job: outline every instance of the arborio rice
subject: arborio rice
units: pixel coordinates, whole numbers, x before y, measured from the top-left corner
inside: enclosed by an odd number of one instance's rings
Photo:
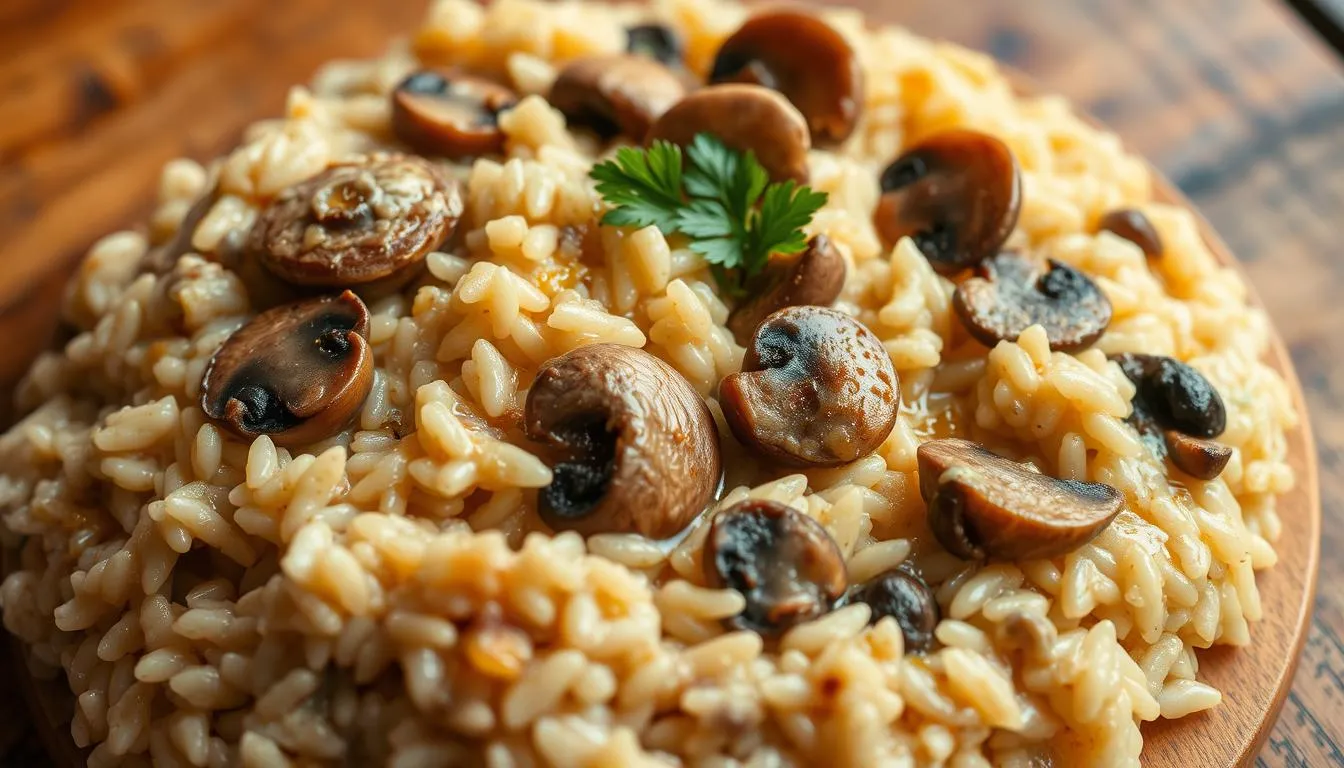
[[[830,9],[821,15],[851,43],[864,70],[863,115],[848,142],[807,156],[812,187],[830,194],[808,231],[832,238],[849,269],[837,306],[880,338],[899,376],[903,403],[894,429],[876,451],[842,467],[791,474],[752,460],[725,427],[715,392],[745,354],[725,325],[732,305],[698,254],[654,228],[597,227],[604,206],[587,172],[609,150],[542,99],[565,61],[626,48],[628,26],[661,21],[680,33],[687,68],[701,77],[747,11],[719,0],[661,0],[648,7],[564,2],[439,0],[411,41],[377,60],[336,62],[290,93],[283,118],[252,125],[239,149],[205,166],[183,159],[166,166],[150,226],[100,240],[72,279],[64,309],[75,336],[36,363],[17,394],[26,417],[0,439],[0,503],[18,562],[0,589],[6,628],[26,641],[38,674],[63,675],[75,697],[71,732],[94,766],[486,765],[490,766],[785,765],[1127,765],[1139,761],[1142,722],[1217,706],[1221,693],[1198,680],[1198,647],[1245,644],[1262,612],[1254,572],[1275,564],[1276,497],[1293,485],[1283,435],[1296,421],[1283,380],[1260,361],[1271,335],[1236,274],[1215,262],[1189,212],[1154,202],[1146,166],[1055,98],[1019,98],[987,57]],[[232,331],[271,304],[247,270],[228,260],[271,199],[343,158],[373,151],[408,151],[391,132],[389,93],[408,72],[420,65],[460,65],[509,85],[521,100],[498,116],[503,152],[442,167],[465,186],[457,234],[411,285],[369,301],[370,392],[351,427],[317,443],[279,449],[269,436],[246,440],[202,413],[201,384],[208,362]],[[548,358],[597,341],[642,348],[673,366],[706,399],[722,437],[725,482],[720,497],[681,539],[658,543],[633,534],[552,534],[536,515],[537,493],[553,472],[522,436],[519,415],[536,372]],[[1108,331],[1086,352],[1052,352],[1039,326],[989,349],[970,337],[952,308],[953,287],[907,238],[888,249],[873,226],[880,170],[911,143],[958,125],[1000,136],[1022,168],[1022,207],[1007,247],[1045,255],[1089,274],[1114,307]],[[928,653],[906,653],[900,627],[856,600],[772,639],[724,624],[745,608],[741,592],[707,587],[701,551],[714,512],[748,497],[780,501],[814,518],[833,536],[855,585],[908,560],[931,586],[942,614]],[[949,555],[929,533],[915,459],[921,441],[960,435],[1056,477],[1103,482],[1122,491],[1125,508],[1100,535],[1065,556],[1017,562],[969,562]],[[1108,353],[1164,354],[1188,362],[1217,387],[1226,405],[1230,463],[1215,481],[1169,480],[1169,469],[1126,421],[1135,389]],[[1141,208],[1166,244],[1160,259],[1096,225],[1114,208]],[[150,264],[177,235],[183,257],[158,272]],[[1026,620],[1041,636],[1027,651],[1012,628]]]

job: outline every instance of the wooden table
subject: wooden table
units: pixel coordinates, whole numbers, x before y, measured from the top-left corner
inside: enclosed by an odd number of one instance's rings
[[[1344,587],[1344,528],[1344,180],[1344,63],[1286,6],[1275,0],[962,0],[958,3],[862,0],[877,16],[993,53],[1099,116],[1164,171],[1198,204],[1242,259],[1291,349],[1304,385],[1320,448],[1325,514],[1325,542],[1315,620],[1291,695],[1258,765],[1344,767]],[[6,0],[0,6],[0,254],[7,280],[0,287],[0,316],[27,316],[40,329],[42,297],[58,293],[64,272],[94,239],[146,214],[161,163],[175,156],[212,157],[232,145],[245,122],[279,111],[287,84],[302,81],[326,58],[376,53],[387,37],[411,28],[422,2],[348,3],[330,0]],[[18,706],[0,702],[0,766],[42,766],[46,761]],[[36,332],[0,343],[0,382],[44,339]],[[1344,0],[1291,0],[1322,25]]]

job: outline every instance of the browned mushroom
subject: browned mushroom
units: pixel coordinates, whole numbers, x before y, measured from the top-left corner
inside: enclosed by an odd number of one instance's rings
[[[932,591],[920,576],[909,568],[899,567],[881,574],[858,588],[852,599],[869,605],[872,611],[870,620],[873,624],[885,617],[892,617],[900,627],[907,652],[926,652],[934,642],[934,631],[940,618],[940,611]]]
[[[590,128],[604,139],[622,134],[640,140],[647,134],[653,123],[685,94],[685,85],[680,77],[664,65],[647,57],[632,55],[590,56],[575,60],[564,67],[551,88],[549,99],[553,107],[565,114],[571,125]]]
[[[991,347],[1001,341],[1014,341],[1031,325],[1042,325],[1052,350],[1074,352],[1090,346],[1104,333],[1112,317],[1112,305],[1096,284],[1083,273],[1051,259],[1047,266],[1016,252],[1004,252],[979,264],[976,276],[961,282],[954,294],[953,306],[969,333],[980,342]]]
[[[1018,560],[1054,557],[1073,551],[1098,535],[1122,509],[1123,495],[1110,485],[1052,478],[1006,458],[1000,457],[969,441],[952,438],[921,443],[917,451],[921,494],[928,505],[928,522],[937,540],[953,555],[966,559],[995,559]]]
[[[1211,480],[1219,475],[1231,458],[1231,448],[1210,439],[1220,436],[1226,427],[1226,410],[1216,388],[1193,367],[1171,357],[1130,353],[1111,356],[1137,389],[1128,420],[1155,455],[1168,457],[1176,467],[1190,476],[1203,480]]]
[[[1098,230],[1110,232],[1137,245],[1150,258],[1160,257],[1163,253],[1164,247],[1159,233],[1145,214],[1138,209],[1117,209],[1106,214],[1098,223]]]
[[[538,502],[540,516],[553,528],[575,530],[586,535],[607,532],[632,532],[663,539],[680,531],[705,508],[719,485],[721,462],[717,430],[705,402],[676,370],[643,350],[612,344],[583,346],[543,364],[527,396],[524,417],[527,436],[548,446],[558,456],[552,467],[554,481],[541,491]]]
[[[420,153],[457,159],[503,152],[505,136],[498,124],[499,113],[515,106],[519,98],[513,91],[495,82],[458,72],[433,69],[415,71],[401,81],[392,94],[392,129],[398,138]]]
[[[727,326],[739,344],[747,345],[756,328],[765,317],[782,308],[807,305],[828,306],[838,297],[843,287],[847,270],[844,258],[832,241],[824,234],[812,237],[807,249],[800,253],[784,257],[774,256],[764,270],[748,284],[746,290],[747,298],[735,308],[728,318]]]
[[[802,10],[778,9],[756,14],[723,43],[716,56],[709,79],[711,83],[746,83],[778,90],[794,104],[806,119],[814,143],[820,146],[832,146],[846,140],[853,131],[862,109],[863,89],[862,69],[857,56],[843,35],[814,14]]]
[[[437,248],[453,233],[464,206],[459,184],[445,181],[433,165],[423,159],[393,155],[373,155],[354,161],[338,164],[312,178],[283,191],[262,213],[249,234],[248,249],[273,273],[291,283],[304,286],[357,287],[376,282],[410,279],[427,254]]]
[[[644,56],[670,67],[678,67],[683,65],[684,57],[684,45],[679,35],[669,26],[658,23],[644,23],[627,28],[627,42],[626,51],[631,54]]]
[[[791,466],[838,466],[873,452],[886,438],[894,426],[899,405],[899,385],[889,356],[879,340],[861,323],[836,310],[802,305],[776,311],[756,329],[740,372],[726,376],[720,384],[719,397],[726,421],[737,439],[747,448],[772,461]]]
[[[846,563],[835,541],[818,521],[786,505],[767,500],[747,499],[717,513],[704,544],[703,564],[706,581],[712,587],[737,589],[747,600],[743,612],[725,622],[731,626],[772,636],[829,612],[847,588]]]
[[[885,169],[880,180],[882,194],[874,219],[878,231],[890,248],[904,237],[911,237],[935,270],[942,274],[953,274],[996,254],[1016,225],[1021,203],[1020,175],[1015,157],[1007,145],[995,137],[971,130],[955,129],[939,133],[906,151]]]
[[[811,145],[807,123],[795,107],[777,92],[759,86],[730,84],[707,87],[691,93],[665,112],[650,129],[646,144],[661,138],[684,147],[689,146],[698,133],[711,133],[726,146],[740,152],[752,151],[774,181],[794,180],[805,184],[808,179],[807,155]]]
[[[358,412],[372,387],[374,368],[368,340],[369,312],[361,300],[348,289],[339,295],[301,301],[277,307],[260,314],[231,335],[214,355],[203,377],[201,403],[206,414],[237,435],[249,439],[265,433],[280,445],[302,445],[329,437],[344,428]]]

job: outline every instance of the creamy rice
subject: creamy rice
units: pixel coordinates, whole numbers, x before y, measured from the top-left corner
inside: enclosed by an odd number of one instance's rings
[[[1133,765],[1139,760],[1142,722],[1217,706],[1221,693],[1199,681],[1197,648],[1245,644],[1262,612],[1254,572],[1275,564],[1276,496],[1292,487],[1284,433],[1297,422],[1284,382],[1263,362],[1270,328],[1235,273],[1214,260],[1190,212],[1154,202],[1146,165],[1053,98],[1020,99],[987,57],[831,9],[824,17],[848,37],[866,70],[865,110],[856,134],[838,150],[811,152],[812,185],[831,197],[809,228],[836,241],[851,269],[838,305],[881,338],[900,377],[904,403],[895,429],[876,452],[844,467],[779,476],[746,459],[721,422],[727,485],[716,510],[747,497],[780,500],[817,519],[834,536],[857,582],[911,559],[933,585],[943,616],[930,654],[905,654],[900,628],[856,603],[789,631],[777,644],[722,624],[744,607],[739,592],[706,588],[700,562],[704,520],[674,547],[629,534],[551,535],[535,514],[536,490],[552,477],[543,461],[522,448],[517,415],[541,362],[599,340],[643,348],[674,366],[717,410],[716,386],[744,357],[725,325],[730,306],[699,256],[655,229],[597,231],[598,256],[578,260],[566,236],[595,227],[602,208],[586,172],[604,150],[541,99],[562,61],[624,49],[626,25],[661,20],[684,35],[687,64],[701,75],[746,11],[712,0],[661,0],[649,7],[501,0],[484,9],[464,0],[439,0],[410,42],[373,61],[335,62],[289,96],[283,118],[251,126],[241,147],[206,166],[178,159],[164,169],[153,226],[98,241],[72,281],[64,305],[74,338],[36,363],[18,393],[26,417],[0,439],[0,506],[18,564],[0,587],[5,626],[28,644],[38,674],[63,675],[76,699],[71,732],[93,765],[290,766],[322,764],[417,766],[900,765]],[[417,63],[461,65],[502,78],[527,98],[501,117],[506,155],[451,168],[467,190],[459,245],[429,257],[426,277],[370,305],[375,385],[351,429],[315,445],[283,450],[265,436],[246,442],[207,420],[199,404],[204,367],[228,335],[258,310],[246,280],[211,259],[247,232],[268,199],[350,154],[393,147],[387,94]],[[911,142],[958,125],[1002,137],[1022,166],[1023,210],[1009,242],[1086,271],[1111,299],[1115,317],[1096,347],[1077,354],[1052,353],[1039,327],[989,350],[969,337],[951,310],[952,288],[908,240],[887,251],[872,228],[879,170]],[[928,534],[914,456],[921,440],[961,435],[1058,477],[1104,482],[1124,492],[1125,510],[1099,537],[1063,558],[984,565],[953,559]],[[1106,354],[1129,351],[1176,356],[1215,383],[1227,406],[1231,463],[1215,481],[1175,483],[1126,422],[1134,388]],[[171,238],[194,201],[217,179],[219,196],[190,235],[191,251],[165,276],[141,270],[148,249]],[[1147,260],[1135,244],[1093,229],[1098,217],[1118,207],[1142,208],[1167,244],[1162,260]],[[1047,647],[1035,654],[1014,650],[1004,622],[1023,615],[1043,617]]]

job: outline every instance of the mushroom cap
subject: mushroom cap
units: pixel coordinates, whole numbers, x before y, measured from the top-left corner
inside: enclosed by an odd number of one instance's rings
[[[812,12],[790,9],[773,9],[752,16],[722,44],[715,58],[709,79],[710,83],[748,83],[778,90],[795,105],[805,118],[813,141],[817,146],[833,146],[842,142],[852,134],[862,109],[863,97],[863,75],[858,57],[843,35]]]
[[[518,99],[516,93],[498,83],[451,70],[423,69],[412,73],[402,80],[393,91],[391,119],[394,135],[420,153],[457,159],[501,153],[506,137],[498,125],[499,113],[514,106]]]
[[[1069,553],[1096,537],[1122,509],[1123,495],[1110,485],[1052,478],[993,453],[969,441],[951,438],[922,442],[917,451],[921,495],[928,504],[929,525],[938,541],[952,554],[965,559],[986,558],[1016,560],[1053,557]]]
[[[728,84],[711,86],[690,93],[669,109],[654,123],[646,138],[646,144],[662,139],[683,147],[689,146],[699,132],[712,134],[729,148],[741,152],[752,152],[773,181],[793,180],[801,184],[806,183],[809,177],[807,161],[812,142],[804,116],[785,98],[775,91],[755,85]]]
[[[1116,209],[1103,216],[1098,223],[1098,230],[1110,232],[1137,245],[1150,259],[1163,256],[1164,246],[1160,235],[1152,223],[1144,213],[1137,209]]]
[[[953,129],[938,133],[907,150],[884,170],[880,180],[882,194],[873,219],[878,231],[889,247],[909,236],[939,274],[949,275],[976,264],[998,252],[1017,223],[1021,202],[1021,180],[1016,158],[1006,144],[991,135],[964,129]]]
[[[786,256],[774,254],[765,269],[746,286],[747,299],[734,308],[727,321],[727,326],[739,344],[748,345],[751,337],[764,318],[776,311],[791,306],[830,306],[842,292],[847,272],[845,259],[833,242],[824,233],[813,237],[804,251]]]
[[[747,601],[743,612],[725,622],[731,626],[773,636],[828,612],[847,589],[846,563],[838,545],[822,525],[814,519],[780,502],[762,499],[747,499],[717,513],[706,538],[702,560],[706,582],[713,587],[737,589]]]
[[[554,481],[539,494],[539,514],[554,529],[574,530],[586,535],[607,532],[634,532],[654,539],[666,538],[684,529],[709,504],[720,481],[721,461],[717,430],[705,401],[677,371],[659,359],[639,349],[607,343],[584,346],[544,363],[526,398],[524,424],[527,436],[550,447],[561,458],[553,467]]]
[[[925,652],[933,645],[935,629],[941,617],[940,610],[932,591],[919,575],[906,568],[895,568],[876,577],[858,588],[852,599],[868,604],[871,609],[870,622],[874,623],[890,615],[902,630],[906,652]]]
[[[374,365],[368,341],[369,313],[362,301],[350,290],[340,294],[286,304],[258,314],[231,335],[212,357],[202,380],[201,407],[210,418],[239,436],[250,439],[266,433],[279,445],[302,445],[329,437],[344,428],[359,411],[372,386]]]
[[[290,283],[305,286],[350,287],[360,286],[408,272],[452,235],[464,207],[459,184],[446,181],[432,164],[420,158],[379,154],[335,165],[307,180],[282,191],[259,216],[249,235],[248,248],[271,272]]]
[[[1020,334],[1033,325],[1040,325],[1045,329],[1052,351],[1076,352],[1091,346],[1106,331],[1112,316],[1112,305],[1098,286],[1083,273],[1055,260],[1049,260],[1047,270],[1037,261],[1014,252],[1003,252],[979,265],[976,276],[962,282],[954,292],[953,307],[969,333],[984,345],[992,347],[1000,341],[1016,341]]]
[[[742,371],[723,378],[718,394],[725,418],[736,438],[746,447],[772,461],[789,466],[836,466],[853,461],[877,449],[893,429],[899,405],[899,383],[889,356],[879,340],[864,325],[839,311],[813,306],[795,306],[774,312],[757,328],[743,362]]]
[[[642,56],[623,54],[585,57],[572,61],[561,70],[551,89],[548,99],[553,107],[564,113],[572,125],[589,127],[605,139],[621,134],[640,140],[645,136],[655,121],[684,96],[685,86],[681,78],[667,67],[655,60]]]

